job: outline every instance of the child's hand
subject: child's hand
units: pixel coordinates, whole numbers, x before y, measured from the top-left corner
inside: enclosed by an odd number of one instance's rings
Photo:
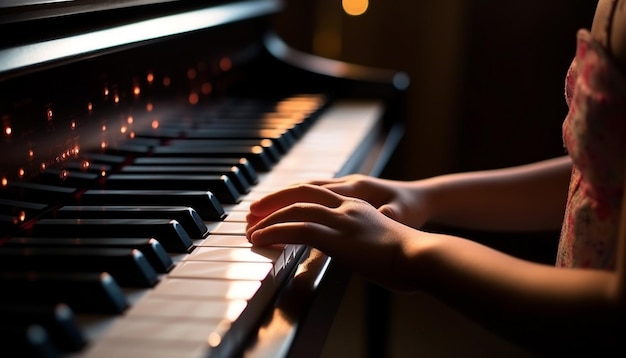
[[[359,174],[355,174],[335,179],[312,181],[311,184],[322,186],[342,195],[352,197],[363,199],[376,208],[383,214],[393,219],[411,227],[418,228],[422,226],[428,218],[429,213],[427,207],[427,190],[424,190],[425,186],[415,182],[410,183],[377,178]]]
[[[269,195],[251,204],[247,219],[248,223],[247,238],[252,244],[261,246],[285,243],[293,243],[309,245],[317,248],[368,278],[390,288],[402,290],[406,278],[402,268],[405,264],[407,251],[405,246],[418,232],[382,214],[375,208],[364,200],[341,195],[321,186],[304,184],[287,188]]]

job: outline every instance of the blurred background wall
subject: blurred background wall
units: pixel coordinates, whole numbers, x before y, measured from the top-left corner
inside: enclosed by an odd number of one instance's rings
[[[412,81],[407,98],[406,122],[407,135],[388,175],[401,178],[417,178],[452,171],[489,168],[523,163],[564,154],[561,139],[561,124],[567,110],[563,95],[564,77],[575,51],[575,34],[578,27],[590,27],[596,0],[519,0],[509,1],[487,0],[314,0],[287,0],[285,10],[276,20],[276,28],[288,43],[299,49],[328,57],[366,65],[402,70],[409,73]],[[343,10],[342,3],[368,8],[361,16],[350,16]]]
[[[286,10],[276,18],[275,27],[285,40],[295,48],[328,57],[360,64],[406,71],[412,79],[408,92],[404,120],[407,133],[385,176],[400,179],[411,179],[457,171],[485,169],[526,163],[565,154],[561,138],[561,124],[567,112],[564,96],[564,78],[575,52],[576,31],[582,27],[590,28],[596,0],[333,0],[286,0]],[[477,356],[526,357],[526,353],[511,346],[426,295],[391,295],[386,357],[424,356],[428,357]],[[368,284],[355,277],[348,288],[325,348],[324,358],[343,357],[373,357],[366,333]],[[368,8],[361,16],[350,16],[342,8],[343,3]]]

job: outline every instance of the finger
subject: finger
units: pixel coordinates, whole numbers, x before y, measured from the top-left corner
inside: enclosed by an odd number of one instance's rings
[[[334,182],[336,183],[331,183],[321,184],[321,186],[343,196],[355,196],[355,187],[353,183],[339,182]],[[361,195],[361,197],[363,196],[365,195]]]
[[[312,180],[308,181],[309,184],[314,185],[321,186],[336,183],[343,183],[345,182],[345,178],[341,177],[343,178],[320,179],[318,180]]]
[[[303,185],[292,186],[270,194],[250,204],[249,210],[252,215],[259,217],[264,217],[279,209],[293,204],[298,202],[313,203],[329,207],[336,207],[340,205],[342,201],[342,197],[330,190],[321,187],[308,184],[301,184]]]
[[[274,225],[256,231],[251,235],[249,239],[252,244],[256,246],[265,246],[277,244],[302,244],[315,247],[323,251],[327,251],[329,241],[337,241],[337,232],[330,228],[320,224],[307,222],[288,222]]]
[[[333,227],[338,224],[341,219],[332,209],[319,204],[305,203],[296,203],[284,208],[277,210],[269,215],[260,220],[256,221],[256,223],[248,228],[246,233],[249,239],[251,233],[257,230],[276,224],[290,222],[308,222],[320,224],[331,227]]]
[[[256,216],[250,213],[249,212],[246,216],[246,230],[247,230],[258,223],[259,221],[263,219],[263,217]]]

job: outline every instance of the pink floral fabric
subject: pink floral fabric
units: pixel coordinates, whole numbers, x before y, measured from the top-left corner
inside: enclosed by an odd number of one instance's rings
[[[556,265],[562,267],[576,267],[606,269],[613,269],[615,265],[621,203],[623,193],[626,146],[626,82],[622,73],[609,58],[603,46],[594,40],[588,30],[582,29],[577,33],[577,52],[565,79],[565,95],[569,110],[562,127],[564,144],[574,164],[570,182],[567,204],[558,250]]]

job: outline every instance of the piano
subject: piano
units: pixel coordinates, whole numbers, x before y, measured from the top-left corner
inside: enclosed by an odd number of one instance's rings
[[[287,45],[273,29],[271,20],[285,8],[280,0],[208,0],[203,2],[182,0],[67,0],[4,1],[0,8],[0,230],[0,343],[4,356],[35,357],[311,357],[319,355],[349,273],[319,251],[299,244],[260,249],[251,247],[244,235],[247,205],[256,198],[293,183],[356,173],[380,175],[402,137],[402,102],[410,79],[400,71],[367,67],[307,54]]]

